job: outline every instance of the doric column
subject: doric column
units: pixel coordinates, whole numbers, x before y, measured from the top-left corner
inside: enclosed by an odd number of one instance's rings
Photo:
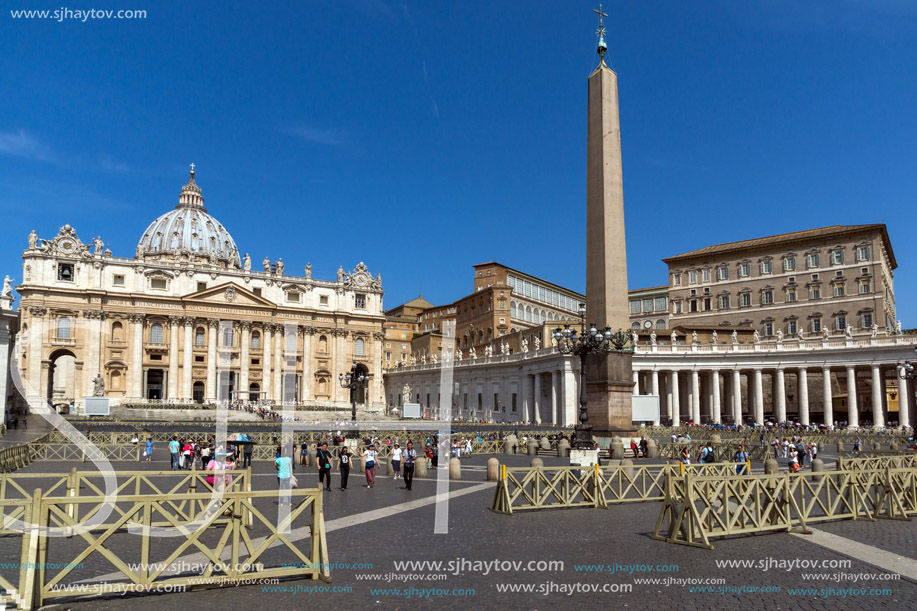
[[[696,369],[691,371],[691,401],[692,421],[696,424],[700,424],[700,382],[699,373]]]
[[[181,321],[181,317],[177,316],[169,316],[170,336],[168,376],[168,381],[166,398],[170,400],[174,400],[178,398],[178,377],[180,353],[179,344],[179,328]]]
[[[714,424],[719,424],[721,421],[721,407],[720,384],[720,375],[718,370],[714,370],[710,372],[711,389],[712,395],[712,411],[711,416]]]
[[[559,377],[559,373],[556,369],[551,372],[551,422],[554,426],[558,426],[559,422],[558,418],[560,410],[558,405],[560,393],[559,384],[560,382]]]
[[[193,371],[194,319],[191,317],[184,317],[182,321],[184,333],[184,337],[182,357],[183,357],[182,368],[182,400],[191,401],[193,397],[193,391],[192,387],[193,379]]]
[[[534,407],[535,422],[541,425],[542,394],[543,396],[542,383],[542,375],[538,373],[533,376],[534,399],[533,403]]]
[[[786,412],[786,400],[785,383],[784,368],[778,367],[775,373],[775,416],[778,422],[785,422],[787,417]]]
[[[274,368],[273,375],[272,392],[274,400],[280,402],[284,400],[282,393],[283,360],[284,344],[284,326],[275,323],[273,338],[273,352]]]
[[[806,368],[800,368],[797,375],[798,381],[799,413],[801,425],[810,425],[807,372]]]
[[[301,401],[305,403],[314,399],[312,388],[312,338],[316,331],[315,327],[307,325],[302,327],[303,333],[303,374],[301,388]],[[380,372],[376,372],[378,376]]]
[[[755,421],[763,426],[764,420],[764,410],[763,387],[763,373],[761,369],[755,369],[754,374],[755,411]]]
[[[823,403],[823,412],[824,424],[827,426],[833,426],[834,422],[833,417],[833,396],[831,382],[831,371],[830,367],[822,367]]]
[[[573,365],[573,359],[569,358],[564,358],[563,381],[563,405],[561,423],[562,426],[569,426],[578,423],[579,400],[577,387],[578,379],[578,373],[576,369]]]
[[[640,394],[640,371],[634,368],[633,373],[633,388],[632,395],[636,396]]]
[[[847,393],[848,415],[848,427],[859,427],[858,416],[857,396],[856,381],[856,372],[853,366],[846,367],[847,379]]]
[[[671,370],[669,376],[669,395],[671,399],[671,410],[672,426],[679,426],[681,421],[680,408],[679,383],[677,370]]]
[[[882,427],[885,425],[883,411],[883,386],[880,368],[879,364],[873,364],[871,367],[872,384],[871,395],[873,418],[873,426]]]
[[[732,373],[732,417],[735,425],[742,423],[742,407],[741,384],[741,371],[738,369],[734,369]]]
[[[651,373],[651,393],[657,397],[657,401],[659,401],[660,390],[659,379],[659,374],[658,370],[654,369]],[[654,427],[660,425],[660,417],[657,417],[653,422]]]
[[[907,379],[902,380],[899,376],[897,379],[899,414],[899,426],[904,427],[910,427],[910,420],[911,398],[909,394],[909,387]]]
[[[262,345],[262,375],[260,387],[261,393],[259,398],[266,400],[270,400],[274,398],[271,388],[271,356],[272,336],[273,326],[269,323],[263,323],[261,336]],[[332,379],[332,384],[336,383],[336,380]]]
[[[144,399],[142,384],[143,382],[143,330],[145,315],[140,313],[132,313],[128,315],[128,319],[131,324],[132,330],[131,392],[131,397],[138,399]]]
[[[239,387],[235,396],[246,403],[249,399],[249,388],[250,384],[249,379],[250,376],[249,371],[251,362],[250,351],[250,345],[251,341],[250,337],[251,325],[251,321],[240,321],[241,336],[240,343],[240,378]]]
[[[208,341],[207,372],[205,401],[216,401],[216,380],[217,358],[217,331],[219,324],[219,319],[212,318],[207,320],[208,328]]]

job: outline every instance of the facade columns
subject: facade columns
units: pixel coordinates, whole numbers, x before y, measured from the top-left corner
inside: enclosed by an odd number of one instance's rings
[[[271,387],[271,351],[273,339],[272,336],[273,328],[271,324],[266,323],[262,325],[261,341],[262,343],[262,373],[259,399],[266,400],[275,399]],[[337,381],[332,379],[332,385]]]
[[[738,424],[742,423],[742,406],[741,383],[741,371],[738,369],[734,369],[732,373],[732,415],[734,424]]]
[[[303,334],[303,369],[301,385],[301,394],[300,401],[304,403],[312,400],[314,396],[312,390],[312,337],[315,332],[315,328],[311,326],[302,326]],[[378,374],[380,372],[373,372]]]
[[[281,325],[274,325],[273,344],[273,353],[274,365],[272,391],[274,401],[282,402],[284,399],[282,392],[283,359],[284,343],[284,327]]]
[[[699,373],[696,369],[691,371],[691,420],[696,424],[700,424],[700,382]]]
[[[570,358],[564,358],[564,369],[562,374],[563,380],[563,401],[564,411],[561,416],[562,419],[561,426],[569,426],[578,423],[579,401],[578,390],[577,386],[578,382],[578,372]]]
[[[180,354],[179,343],[179,328],[181,321],[181,317],[175,316],[169,316],[169,323],[170,335],[169,356],[168,377],[167,384],[166,399],[172,401],[178,398],[178,375]]]
[[[848,427],[859,427],[858,416],[857,396],[856,381],[856,372],[853,366],[846,367],[847,379],[847,392],[848,414]]]
[[[897,381],[899,413],[899,426],[904,427],[910,427],[910,419],[911,399],[908,380],[899,378],[898,376]]]
[[[721,406],[720,383],[720,375],[718,370],[712,370],[710,374],[712,398],[712,411],[711,416],[714,424],[719,424],[721,421]]]
[[[879,364],[873,364],[871,368],[872,386],[871,393],[871,397],[873,417],[873,426],[884,427],[883,400],[883,389],[884,385],[882,379],[880,368]]]
[[[559,401],[560,393],[559,386],[560,378],[558,370],[551,371],[551,423],[555,426],[559,426]]]
[[[658,370],[654,369],[651,373],[651,393],[656,396],[658,401],[660,393],[660,385],[659,374]],[[659,426],[661,418],[657,416],[653,423],[654,426]]]
[[[634,385],[633,388],[632,395],[636,396],[640,394],[640,371],[635,369],[633,372],[633,381]]]
[[[764,424],[764,410],[763,387],[763,373],[761,369],[755,369],[753,373],[753,378],[755,411],[754,418],[756,423],[762,425]]]
[[[798,380],[799,415],[801,424],[808,426],[810,423],[809,402],[808,393],[807,370],[804,368],[799,369],[797,374]]]
[[[184,328],[184,337],[182,371],[182,400],[191,401],[193,397],[192,387],[193,357],[193,336],[194,318],[187,317],[182,320]]]
[[[534,409],[534,419],[537,424],[541,424],[542,393],[543,395],[542,386],[542,378],[541,374],[535,374],[533,377],[534,399],[533,403]]]
[[[778,366],[775,373],[775,378],[774,391],[775,417],[778,423],[786,422],[787,418],[786,407],[786,395],[784,369]]]
[[[142,400],[144,396],[142,385],[143,385],[143,322],[145,318],[144,314],[133,313],[128,316],[132,329],[132,355],[131,388],[130,396]],[[41,354],[39,350],[36,354]]]
[[[240,343],[240,376],[239,387],[236,391],[236,398],[246,403],[250,400],[249,393],[249,370],[251,362],[250,353],[251,340],[250,339],[251,321],[240,321],[241,334]]]
[[[208,345],[207,368],[207,374],[205,394],[205,401],[216,401],[216,384],[217,348],[217,331],[219,323],[218,319],[211,318],[207,320],[208,326]]]
[[[671,370],[669,376],[669,390],[671,423],[674,426],[679,426],[681,421],[680,418],[680,404],[679,389],[678,370]]]
[[[823,367],[822,371],[823,393],[823,412],[824,424],[828,427],[833,427],[834,422],[833,413],[833,398],[831,376],[831,371],[830,367]]]

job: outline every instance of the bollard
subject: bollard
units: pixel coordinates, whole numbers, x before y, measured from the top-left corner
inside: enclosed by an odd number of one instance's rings
[[[386,475],[390,476],[394,476],[394,469],[393,462],[390,457],[386,461]]]
[[[839,453],[844,451],[844,444],[841,440],[837,441],[836,449]]]
[[[634,474],[634,465],[633,460],[629,459],[624,459],[621,461],[621,465],[624,469],[625,474],[629,477],[632,478]]]
[[[461,480],[461,462],[459,458],[452,457],[449,462],[449,480]]]
[[[619,460],[624,458],[624,448],[623,443],[619,442],[612,442],[610,449],[610,457],[613,459],[619,459]]]
[[[497,481],[499,478],[500,467],[498,459],[494,458],[490,458],[487,463],[486,480],[489,481]]]
[[[717,445],[722,443],[720,434],[712,434],[709,440],[713,445]]]
[[[534,457],[530,459],[530,467],[533,468],[537,468],[542,469],[544,466],[543,460],[539,457]]]
[[[774,458],[769,458],[764,461],[764,469],[765,475],[776,474],[779,472],[778,462]]]
[[[317,455],[317,444],[313,443],[308,446],[308,452],[307,465],[317,465],[316,459]]]
[[[654,439],[651,438],[647,440],[647,458],[658,458],[658,448],[657,444]]]
[[[570,455],[570,444],[568,440],[563,437],[558,443],[558,457],[563,458],[568,458]]]
[[[811,472],[824,472],[824,463],[822,459],[817,457],[811,461]]]
[[[537,456],[538,448],[538,442],[534,439],[529,439],[526,444],[527,450],[527,454],[530,456]]]
[[[418,457],[415,463],[415,477],[427,477],[427,459],[423,456],[418,453]]]
[[[503,442],[503,453],[507,455],[511,455],[516,453],[516,446],[518,441],[514,433],[506,436]]]
[[[896,441],[892,441],[889,445],[889,449],[892,451],[897,451],[899,450],[899,446],[897,442]]]
[[[551,449],[551,445],[549,439],[548,441],[547,437],[542,437],[540,441],[540,446],[539,444],[540,449],[549,450]]]

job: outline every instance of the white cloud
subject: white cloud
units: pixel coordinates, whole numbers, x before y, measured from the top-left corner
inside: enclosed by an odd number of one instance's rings
[[[0,132],[0,154],[39,160],[50,160],[50,155],[46,147],[22,128],[13,132]]]

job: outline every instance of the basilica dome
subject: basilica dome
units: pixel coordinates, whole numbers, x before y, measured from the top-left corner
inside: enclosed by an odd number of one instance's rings
[[[195,173],[192,168],[189,182],[182,188],[178,204],[175,208],[154,220],[145,230],[137,248],[137,257],[172,255],[180,256],[185,255],[194,259],[204,259],[214,263],[220,262],[230,267],[241,268],[241,262],[238,250],[232,237],[219,221],[208,214],[203,202],[202,191],[195,181]]]

